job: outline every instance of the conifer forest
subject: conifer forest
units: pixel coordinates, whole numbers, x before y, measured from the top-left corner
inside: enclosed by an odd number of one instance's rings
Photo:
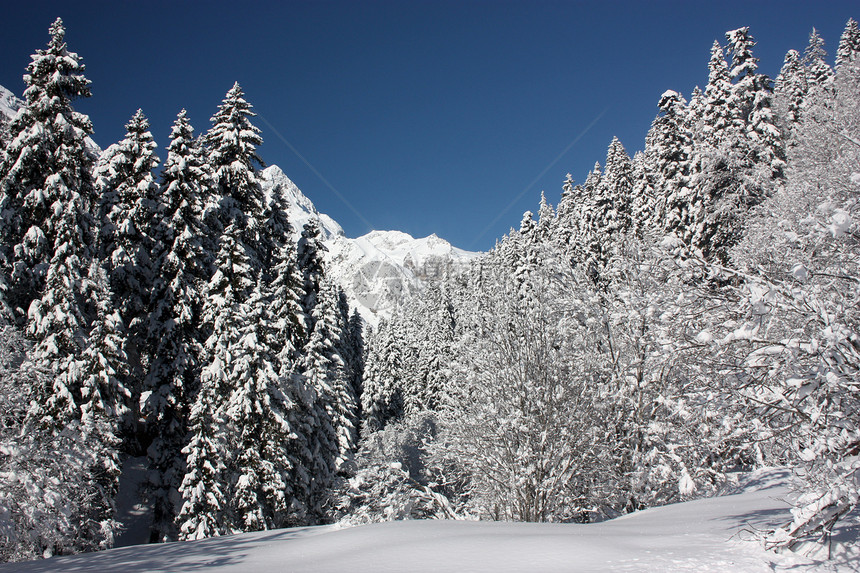
[[[860,503],[860,28],[849,19],[832,59],[814,29],[803,52],[790,50],[776,79],[761,74],[750,29],[734,29],[712,45],[705,88],[662,93],[650,131],[632,158],[617,138],[580,184],[569,174],[557,206],[545,199],[490,250],[463,268],[429,277],[420,296],[404,297],[393,314],[369,326],[326,268],[324,240],[315,221],[295,229],[281,195],[262,185],[261,129],[239,83],[228,90],[205,132],[196,132],[183,109],[160,151],[142,110],[128,120],[126,137],[102,150],[94,143],[92,121],[74,109],[76,100],[92,96],[82,60],[67,44],[60,18],[26,68],[22,104],[13,118],[0,117],[0,562],[109,549],[124,527],[116,517],[120,477],[128,459],[142,459],[146,470],[138,495],[148,509],[150,542],[197,539],[251,531],[332,523],[351,525],[399,519],[450,519],[592,523],[647,508],[719,493],[728,471],[787,465],[803,478],[790,521],[757,535],[774,550],[825,536]]]

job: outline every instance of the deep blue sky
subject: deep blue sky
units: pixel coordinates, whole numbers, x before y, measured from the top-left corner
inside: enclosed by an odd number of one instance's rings
[[[670,88],[688,95],[695,85],[705,86],[710,45],[731,29],[750,25],[762,71],[776,77],[787,49],[804,50],[812,26],[820,29],[832,57],[848,17],[860,18],[857,1],[612,1],[596,2],[455,0],[238,2],[35,0],[5,4],[0,10],[0,84],[20,95],[30,54],[47,43],[49,25],[58,15],[65,20],[69,49],[82,55],[94,96],[75,105],[93,118],[96,141],[104,147],[123,138],[125,124],[138,107],[148,115],[163,160],[171,122],[183,106],[199,134],[209,128],[209,119],[233,81],[239,81],[257,112],[265,143],[259,152],[268,164],[278,164],[322,211],[334,217],[351,237],[376,229],[400,229],[418,237],[436,233],[462,248],[485,250],[520,220],[523,210],[537,210],[541,190],[556,204],[566,172],[581,182],[595,161],[603,161],[611,137],[618,136],[631,154],[641,149],[660,94]],[[288,141],[318,173],[301,160],[280,137]]]

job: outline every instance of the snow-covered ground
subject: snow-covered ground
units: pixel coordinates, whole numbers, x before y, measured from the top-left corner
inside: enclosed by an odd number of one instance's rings
[[[498,572],[694,571],[699,572],[860,571],[860,523],[855,519],[842,525],[832,543],[832,559],[826,560],[826,548],[816,546],[819,554],[807,557],[791,553],[776,554],[764,551],[752,538],[752,531],[777,524],[790,518],[786,497],[788,470],[766,470],[744,478],[736,493],[643,511],[599,524],[575,525],[445,521],[403,521],[341,529],[331,526],[270,531],[197,541],[122,548],[104,552],[0,567],[0,571],[40,572],[55,571],[91,572],[122,571],[149,572],[161,571],[264,572],[366,572],[475,571]]]

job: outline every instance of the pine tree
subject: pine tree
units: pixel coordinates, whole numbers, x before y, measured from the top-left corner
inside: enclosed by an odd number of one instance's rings
[[[722,48],[719,43],[715,40],[712,47],[710,60],[708,65],[709,71],[708,83],[704,92],[705,103],[701,117],[701,129],[696,129],[693,135],[697,140],[718,149],[727,136],[727,132],[732,126],[732,113],[729,107],[732,89],[728,66],[727,66]]]
[[[0,167],[0,247],[5,263],[4,273],[10,290],[7,302],[19,316],[26,314],[31,301],[39,296],[44,286],[54,247],[60,234],[64,232],[63,218],[68,202],[75,202],[80,213],[87,213],[92,206],[93,193],[91,173],[93,159],[87,147],[87,138],[93,131],[88,117],[73,110],[70,102],[79,97],[90,97],[89,82],[83,75],[84,67],[78,55],[66,49],[64,23],[58,18],[50,27],[51,38],[47,47],[35,53],[24,77],[27,87],[24,93],[25,105],[9,126],[10,142],[3,155]],[[89,234],[88,225],[82,224],[82,229]]]
[[[192,436],[189,445],[183,449],[187,464],[182,481],[183,508],[180,512],[179,526],[183,529],[183,536],[195,535],[204,522],[203,530],[220,534],[244,530],[241,517],[236,516],[233,498],[233,481],[237,477],[235,459],[241,452],[232,440],[235,436],[229,427],[219,431],[217,421],[227,421],[227,402],[233,393],[244,381],[237,376],[238,362],[245,359],[240,351],[249,313],[247,302],[256,284],[247,254],[237,238],[238,232],[235,226],[230,225],[222,235],[220,248],[215,261],[215,272],[203,290],[202,323],[211,325],[210,336],[206,339],[199,394],[194,404],[191,424]],[[200,491],[213,481],[217,482],[223,495],[213,492],[213,497],[203,496]],[[210,450],[217,450],[214,461]],[[227,444],[231,444],[231,451],[227,451]]]
[[[627,233],[631,227],[631,210],[633,179],[633,169],[631,160],[623,146],[617,138],[613,138],[608,149],[604,172],[597,190],[598,199],[596,206],[599,210],[597,217],[598,228],[615,240],[619,234]],[[606,251],[611,250],[611,245],[606,244]]]
[[[390,421],[401,418],[404,410],[402,380],[404,375],[403,370],[403,351],[398,341],[403,340],[401,324],[382,320],[370,338],[364,378],[364,386],[361,398],[363,419],[362,431],[365,435],[382,429]]]
[[[204,376],[203,384],[191,408],[189,419],[190,441],[181,451],[187,456],[185,462],[186,472],[178,489],[183,501],[177,516],[178,539],[183,540],[200,539],[232,533],[234,529],[227,506],[224,490],[226,480],[224,458],[226,447],[221,429],[223,421],[216,408],[217,400],[217,376]]]
[[[543,191],[542,190],[540,204],[538,212],[538,220],[537,231],[542,241],[550,241],[552,237],[555,221],[556,213],[552,205],[548,203],[548,202]]]
[[[315,219],[310,219],[304,226],[297,247],[298,266],[302,276],[302,284],[303,294],[301,302],[304,311],[310,320],[308,331],[313,327],[312,313],[318,301],[322,280],[325,275],[323,255],[327,250],[321,239],[318,223]]]
[[[200,292],[209,275],[211,260],[209,231],[204,222],[205,205],[213,190],[213,181],[207,159],[193,135],[193,130],[183,109],[174,121],[167,157],[162,171],[158,215],[151,227],[153,246],[152,257],[155,281],[147,304],[146,351],[151,357],[144,386],[150,392],[142,407],[152,439],[148,452],[151,480],[149,494],[154,507],[154,538],[168,539],[173,537],[175,512],[170,493],[180,486],[184,472],[185,456],[182,451],[188,431],[190,408],[198,391],[204,339],[209,335],[200,318],[202,301]]]
[[[808,91],[806,76],[798,51],[789,50],[786,55],[782,69],[776,80],[774,90],[774,108],[777,113],[783,131],[788,141],[792,141],[797,127],[802,118],[802,109],[804,100]]]
[[[252,106],[244,99],[244,93],[237,82],[227,93],[217,112],[211,119],[213,126],[205,135],[204,141],[209,153],[209,160],[214,171],[219,207],[216,218],[209,226],[219,233],[232,224],[239,230],[241,240],[250,247],[258,245],[262,230],[257,219],[264,210],[264,198],[256,168],[264,164],[255,150],[262,142],[259,129],[249,120],[256,115],[252,110]],[[262,263],[255,251],[251,263],[258,271]]]
[[[123,432],[131,426],[133,394],[126,384],[128,377],[128,358],[124,351],[126,335],[125,328],[118,311],[112,308],[112,299],[107,276],[95,261],[91,266],[90,273],[94,286],[94,303],[97,313],[88,337],[87,346],[76,368],[77,375],[81,378],[81,428],[84,441],[94,459],[90,467],[92,486],[102,497],[90,508],[93,523],[108,524],[110,529],[117,527],[112,521],[115,510],[115,498],[118,493],[121,465],[120,454]]]
[[[849,19],[841,36],[836,56],[836,66],[837,70],[841,66],[855,61],[860,53],[860,29],[855,19]]]
[[[126,125],[127,133],[122,141],[109,147],[101,156],[95,170],[96,183],[100,196],[99,258],[107,270],[115,305],[128,326],[135,330],[142,317],[147,302],[143,293],[151,292],[152,266],[150,255],[154,247],[150,227],[157,210],[157,186],[152,173],[160,161],[154,152],[157,147],[149,130],[149,122],[140,109]]]
[[[661,114],[654,120],[646,138],[646,153],[652,176],[653,194],[652,203],[646,208],[639,208],[646,220],[643,226],[658,229],[661,233],[674,232],[683,235],[682,221],[678,206],[685,203],[688,190],[692,149],[692,140],[687,121],[686,102],[679,92],[668,90],[661,97],[658,104]]]
[[[806,69],[806,78],[810,90],[816,90],[820,89],[827,90],[832,88],[833,71],[826,62],[827,53],[824,47],[824,41],[820,36],[814,27],[809,37],[809,42],[803,56],[802,63]]]
[[[276,361],[265,341],[269,338],[266,331],[271,328],[271,317],[268,311],[268,302],[258,283],[246,302],[237,301],[232,310],[239,338],[230,349],[232,364],[226,365],[230,369],[225,388],[229,393],[224,409],[224,416],[229,422],[228,439],[238,450],[228,463],[228,470],[233,474],[231,495],[228,501],[237,523],[244,532],[281,527],[288,523],[288,514],[294,494],[291,487],[294,462],[290,457],[289,443],[296,437],[290,420],[295,401],[291,389],[285,388],[278,374]]]
[[[574,229],[575,222],[579,219],[580,202],[578,196],[581,187],[577,186],[574,181],[572,175],[568,173],[562,187],[562,194],[558,205],[555,219],[552,230],[553,243],[561,247],[567,246],[570,242]]]
[[[226,507],[219,514],[222,521],[206,527],[220,530],[235,527],[243,531],[268,529],[289,524],[304,500],[297,500],[292,485],[296,480],[297,465],[293,457],[296,448],[293,441],[303,438],[295,431],[300,429],[295,421],[296,388],[286,384],[287,378],[280,375],[278,362],[268,342],[274,339],[275,323],[269,309],[270,299],[264,283],[256,277],[247,251],[238,238],[239,232],[236,225],[230,225],[221,236],[221,247],[215,264],[216,270],[204,293],[203,321],[212,324],[212,333],[206,343],[207,360],[202,373],[203,388],[214,393],[216,404],[212,407],[225,422],[224,441],[235,446],[235,452],[226,455],[224,471],[228,486],[224,494]],[[186,451],[190,472],[204,475],[197,460],[204,454],[189,446]],[[200,424],[191,443],[209,448],[208,430]],[[194,491],[195,477],[186,475],[187,485],[182,488],[188,504]],[[182,527],[191,532],[191,525]]]
[[[78,196],[73,194],[64,206],[54,246],[54,253],[47,270],[44,293],[30,305],[27,333],[36,343],[33,353],[34,357],[51,368],[55,375],[52,386],[38,389],[38,398],[34,404],[35,414],[42,424],[54,425],[57,429],[80,418],[78,411],[81,389],[75,363],[84,348],[90,323],[87,316],[87,307],[93,288],[86,271],[90,255],[85,236],[86,224],[86,213],[82,211]],[[49,180],[61,185],[63,180],[57,175]],[[68,196],[69,190],[56,193]]]
[[[366,356],[366,348],[364,336],[365,331],[365,322],[363,318],[359,313],[357,309],[354,309],[348,323],[348,328],[351,352],[351,362],[352,382],[353,392],[356,397],[356,429],[359,429],[362,417],[361,406],[361,402],[364,385],[364,376]]]
[[[343,334],[338,308],[339,293],[336,288],[324,281],[320,286],[319,299],[312,312],[311,322],[313,326],[307,342],[302,350],[301,371],[316,400],[314,412],[314,433],[312,442],[315,446],[312,473],[314,477],[312,495],[314,511],[321,515],[321,503],[336,473],[344,463],[352,458],[356,443],[355,413],[357,408],[356,399],[341,351]]]

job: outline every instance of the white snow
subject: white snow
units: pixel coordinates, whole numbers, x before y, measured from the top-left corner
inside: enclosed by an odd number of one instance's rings
[[[853,221],[850,215],[847,211],[837,208],[831,217],[831,222],[829,229],[834,238],[838,238],[845,234],[850,228],[853,222]]]
[[[463,267],[480,254],[459,249],[434,234],[417,239],[402,231],[374,231],[354,239],[346,237],[340,225],[329,216],[318,211],[314,205],[283,172],[278,166],[272,165],[261,172],[263,186],[267,193],[280,192],[287,203],[287,212],[297,240],[305,223],[312,219],[317,219],[324,243],[328,250],[325,256],[328,274],[344,290],[352,307],[356,308],[368,323],[375,326],[381,317],[389,317],[404,296],[417,294],[425,287],[428,280],[440,278]]]
[[[11,120],[16,114],[18,110],[24,103],[19,99],[10,91],[4,87],[0,85],[0,115],[5,116],[6,120]]]
[[[316,219],[320,228],[322,238],[327,240],[334,236],[343,236],[344,232],[340,225],[329,216],[318,212],[314,205],[283,172],[277,165],[271,165],[260,172],[264,190],[272,192],[278,189],[286,201],[288,217],[293,228],[295,240],[300,237],[303,225],[312,219]]]
[[[339,236],[326,243],[328,250],[326,258],[330,275],[343,288],[351,302],[371,325],[375,325],[381,317],[388,317],[405,296],[419,294],[429,281],[441,279],[464,268],[468,263],[481,254],[459,249],[435,235],[417,239],[402,231],[373,231],[354,240]]]
[[[743,485],[728,495],[646,510],[603,523],[582,525],[446,521],[401,521],[342,529],[332,526],[278,530],[195,541],[122,548],[100,553],[0,566],[0,571],[41,572],[65,570],[79,573],[113,571],[210,571],[214,573],[258,571],[313,572],[371,572],[472,571],[501,572],[694,571],[699,572],[860,571],[857,519],[845,522],[835,533],[828,562],[826,548],[816,545],[811,557],[789,552],[777,554],[765,551],[752,537],[752,532],[784,523],[792,518],[786,498],[789,470],[777,469],[757,472],[741,479]]]

